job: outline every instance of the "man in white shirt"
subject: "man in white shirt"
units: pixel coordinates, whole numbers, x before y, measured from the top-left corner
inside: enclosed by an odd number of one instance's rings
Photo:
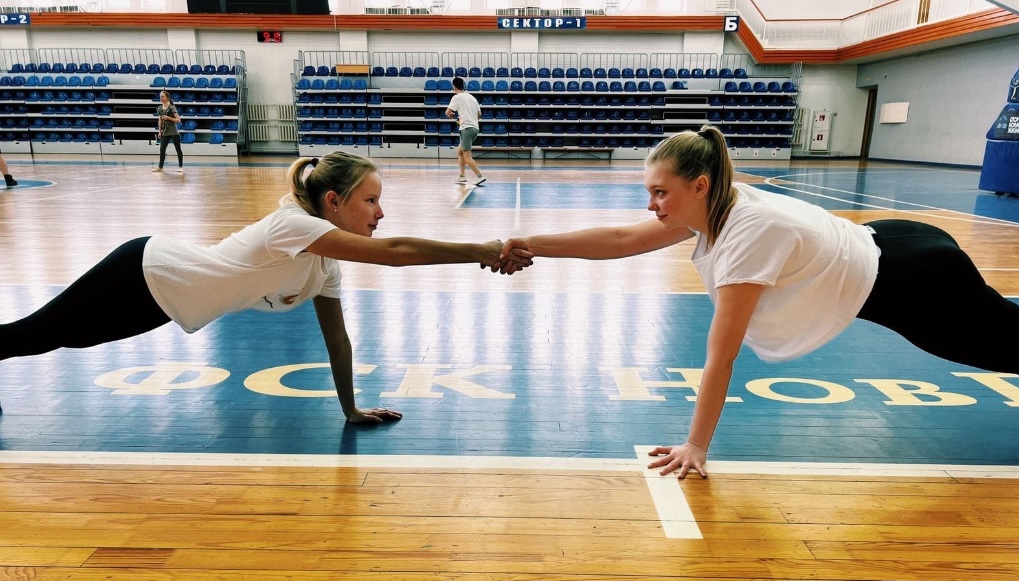
[[[455,93],[450,102],[445,113],[448,118],[452,119],[456,118],[459,126],[460,142],[457,148],[457,154],[459,166],[459,175],[455,183],[462,184],[466,183],[465,167],[469,166],[476,176],[475,185],[482,185],[486,180],[472,156],[471,152],[473,143],[479,132],[480,106],[476,98],[465,90],[465,83],[463,78],[455,77],[452,82]]]

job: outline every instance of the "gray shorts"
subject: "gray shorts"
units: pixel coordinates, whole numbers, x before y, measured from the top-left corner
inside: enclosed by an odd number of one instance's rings
[[[460,148],[464,151],[471,151],[473,143],[479,133],[479,129],[472,127],[465,127],[460,130]]]

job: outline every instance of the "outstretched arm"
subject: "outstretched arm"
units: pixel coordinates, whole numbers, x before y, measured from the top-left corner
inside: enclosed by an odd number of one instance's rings
[[[691,468],[705,478],[707,473],[704,467],[708,449],[725,402],[733,368],[752,316],[764,287],[754,283],[741,283],[723,286],[718,289],[717,303],[708,337],[707,358],[698,392],[687,442],[681,446],[657,447],[649,453],[653,456],[666,455],[649,464],[649,468],[663,467],[662,476],[678,469],[678,475],[682,480]]]
[[[384,408],[358,409],[355,404],[353,380],[352,349],[345,327],[340,299],[318,296],[313,299],[317,317],[327,348],[332,375],[343,413],[350,423],[380,423],[386,420],[397,420],[403,416],[400,412]]]
[[[566,258],[578,258],[595,260],[621,258],[658,250],[691,238],[694,233],[686,227],[668,230],[656,219],[635,224],[615,227],[601,227],[548,235],[538,235],[508,240],[504,245],[497,264],[492,269],[511,274],[520,268],[517,263],[538,256]]]
[[[337,228],[326,233],[306,248],[308,252],[339,260],[394,266],[463,263],[479,263],[485,266],[491,266],[496,263],[503,244],[497,240],[481,244],[444,242],[428,239],[407,237],[375,238],[353,234]],[[530,259],[517,257],[516,262],[521,267],[530,265]]]

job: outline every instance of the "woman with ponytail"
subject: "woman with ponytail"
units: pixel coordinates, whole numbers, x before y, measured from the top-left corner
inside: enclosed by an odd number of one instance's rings
[[[704,477],[708,449],[723,407],[736,358],[743,342],[765,361],[781,361],[803,356],[833,339],[859,317],[897,332],[925,351],[952,361],[997,372],[1019,373],[1019,360],[1012,345],[986,332],[994,327],[1019,328],[1019,307],[987,285],[969,257],[946,232],[926,224],[905,220],[884,220],[858,225],[806,202],[733,182],[733,169],[723,134],[715,127],[705,126],[698,132],[687,131],[670,137],[654,148],[645,162],[645,186],[650,195],[648,208],[657,218],[642,223],[512,239],[505,244],[500,260],[529,259],[536,256],[605,259],[633,256],[696,238],[692,258],[715,308],[708,336],[707,354],[686,444],[654,448],[650,454],[659,457],[648,466],[683,477],[692,469]],[[517,270],[514,261],[492,267],[506,274]]]
[[[463,263],[479,263],[484,267],[493,266],[503,245],[498,239],[484,244],[440,242],[428,239],[404,237],[375,239],[371,237],[384,215],[380,203],[382,183],[374,163],[365,157],[337,151],[320,158],[300,158],[289,169],[288,178],[292,191],[277,210],[209,248],[160,236],[140,238],[123,244],[41,309],[21,320],[0,325],[0,360],[49,352],[60,347],[83,348],[138,335],[172,321],[191,334],[222,315],[247,309],[282,313],[312,299],[328,352],[333,378],[343,411],[349,422],[380,422],[401,417],[398,412],[381,408],[362,410],[355,406],[353,391],[352,348],[345,329],[340,302],[340,260],[394,266]],[[109,302],[109,297],[116,297],[116,309],[96,308]],[[530,260],[522,259],[518,266],[526,266]]]

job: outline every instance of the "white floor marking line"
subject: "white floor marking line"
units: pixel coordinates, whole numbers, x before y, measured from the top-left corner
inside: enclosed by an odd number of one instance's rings
[[[764,183],[775,187],[793,191],[807,195],[858,205],[863,207],[893,211],[922,216],[958,220],[978,224],[999,225],[1019,227],[1017,223],[1007,220],[990,217],[978,217],[981,219],[974,219],[974,215],[969,213],[907,201],[893,199],[875,195],[796,181],[788,178],[793,177],[816,174],[788,174],[788,175],[765,178]],[[773,180],[783,180],[805,187],[809,187],[832,191],[855,196],[860,196],[891,203],[897,203],[923,209],[960,214],[964,218],[955,218],[943,216],[937,216],[918,211],[914,211],[858,202],[834,196],[827,195],[795,188],[775,183]]]
[[[691,539],[703,539],[702,535],[675,475],[660,476],[660,468],[651,469],[645,468],[649,459],[648,453],[654,446],[634,446],[636,454],[643,467],[643,473],[663,527],[666,538]]]
[[[514,217],[514,224],[513,229],[518,230],[520,226],[521,197],[521,182],[520,177],[517,177],[516,182],[516,195]]]

